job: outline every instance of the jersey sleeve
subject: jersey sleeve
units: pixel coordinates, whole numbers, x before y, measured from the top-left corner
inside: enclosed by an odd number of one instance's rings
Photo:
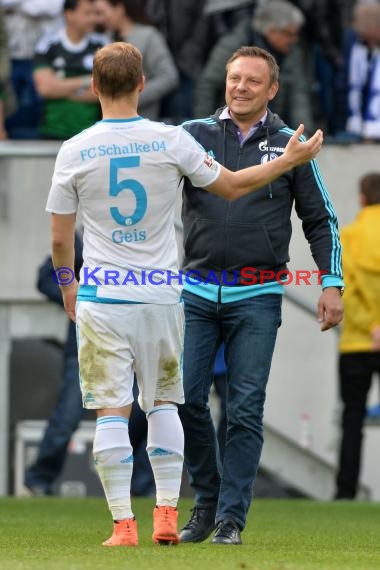
[[[33,69],[36,70],[44,68],[51,68],[51,63],[46,53],[39,53],[35,52],[33,60]]]
[[[187,176],[190,180],[193,186],[198,187],[204,187],[213,183],[219,176],[221,169],[220,164],[211,157],[207,153],[203,146],[194,139],[194,137],[181,127],[179,127],[179,133],[176,150],[179,167],[183,175]]]
[[[63,144],[57,156],[51,186],[48,197],[46,208],[47,212],[59,214],[72,214],[77,212],[78,206],[78,197],[75,184],[75,176],[73,171],[72,162],[70,159],[70,152]]]
[[[38,41],[35,47],[34,53],[33,64],[33,69],[35,70],[43,68],[52,68],[51,58],[49,52],[51,45],[50,36],[45,35]]]

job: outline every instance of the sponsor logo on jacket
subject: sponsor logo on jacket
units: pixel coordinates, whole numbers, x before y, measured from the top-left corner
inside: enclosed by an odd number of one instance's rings
[[[268,143],[266,139],[265,140],[259,143],[259,150],[267,152],[268,150],[271,152],[275,152],[273,153],[279,152],[283,153],[285,150],[285,148],[283,147],[272,147],[268,148]]]

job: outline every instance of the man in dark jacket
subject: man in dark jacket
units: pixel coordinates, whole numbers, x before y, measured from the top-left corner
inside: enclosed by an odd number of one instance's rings
[[[324,331],[340,323],[342,316],[341,290],[343,286],[341,270],[341,251],[336,216],[316,162],[312,162],[294,169],[251,195],[230,203],[185,182],[183,205],[184,240],[184,271],[186,275],[183,295],[185,307],[186,326],[184,350],[184,378],[185,404],[180,408],[185,434],[185,461],[191,484],[195,491],[195,506],[192,517],[180,534],[181,542],[196,542],[205,540],[217,525],[213,543],[241,544],[240,532],[245,526],[247,513],[252,499],[252,489],[263,445],[262,422],[266,387],[278,327],[281,321],[281,302],[284,289],[280,279],[285,277],[291,231],[290,219],[293,202],[302,221],[305,235],[322,276],[322,293],[318,303],[318,318]],[[276,94],[278,87],[278,67],[272,55],[259,47],[241,47],[227,63],[226,106],[211,117],[189,122],[184,126],[205,148],[211,156],[230,169],[235,170],[272,160],[282,154],[292,132],[282,120],[267,109],[267,104]],[[212,368],[216,352],[223,341],[225,345],[228,385],[227,408],[228,427],[223,467],[221,470],[214,430],[207,401],[213,376]],[[193,272],[194,282],[190,284],[189,272]]]

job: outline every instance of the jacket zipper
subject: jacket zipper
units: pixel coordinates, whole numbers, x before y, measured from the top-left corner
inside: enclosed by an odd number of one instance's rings
[[[231,202],[228,202],[227,207],[224,223],[225,248],[224,253],[223,267],[226,268],[226,251],[228,243],[227,242],[227,222],[229,218],[229,213],[231,206]],[[236,170],[239,170],[241,158],[243,151],[244,143],[239,142],[239,147],[237,165]],[[220,284],[218,290],[218,303],[221,303],[221,289],[222,285]],[[222,270],[220,278],[220,282],[221,280],[223,269]],[[224,156],[224,165],[225,163],[225,154]],[[224,139],[224,146],[225,144],[225,138]],[[223,136],[225,137],[225,131]],[[236,136],[238,138],[237,133]]]

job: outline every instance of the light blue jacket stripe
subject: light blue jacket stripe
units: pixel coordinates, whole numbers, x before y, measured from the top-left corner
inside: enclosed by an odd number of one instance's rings
[[[195,139],[191,133],[190,133],[185,129],[183,129],[187,136],[193,140],[198,146],[201,149],[206,153],[206,151],[204,147],[203,147],[201,143],[200,143]]]
[[[240,286],[221,286],[221,303],[227,303],[239,301],[250,298],[267,294],[278,294],[283,295],[285,291],[284,286],[275,281],[263,284]],[[219,285],[202,283],[192,284],[188,282],[184,282],[184,290],[203,298],[216,303],[219,298]]]
[[[341,248],[337,226],[337,218],[328,193],[326,187],[325,187],[317,164],[315,160],[311,161],[311,165],[319,187],[324,198],[326,208],[329,212],[331,217],[330,218],[329,223],[333,240],[333,245],[331,265],[331,273],[341,275],[342,271],[341,262]]]
[[[324,184],[317,162],[313,159],[311,162],[312,169],[319,189],[323,198],[326,209],[330,216],[329,222],[332,238],[331,273],[340,275],[342,274],[341,253],[341,248],[337,226],[337,217],[327,190]],[[293,135],[295,131],[285,128],[279,131],[291,135]],[[301,135],[300,140],[306,141],[305,137]]]
[[[196,123],[212,124],[216,124],[217,122],[216,120],[210,117],[209,118],[199,119],[195,119],[186,121],[182,123],[182,127],[183,126]]]
[[[315,173],[320,181],[325,193],[326,198],[330,206],[332,213],[332,219],[330,223],[334,232],[335,238],[335,265],[336,271],[340,276],[342,273],[342,248],[340,242],[338,228],[338,223],[336,214],[331,202],[329,194],[324,184],[322,176],[317,162],[313,160],[311,165],[315,167]]]
[[[279,130],[279,132],[283,133],[288,134],[291,136],[295,134],[295,130],[288,128],[285,127]],[[303,135],[302,134],[299,138],[302,142],[306,142],[307,138]]]
[[[331,200],[328,194],[327,188],[325,186],[318,166],[315,160],[312,160],[311,162],[312,168],[314,165],[317,167],[315,171],[314,167],[313,169],[316,179],[320,181],[319,188],[322,194],[325,198],[325,204],[328,211],[335,223],[337,220],[336,214],[332,205]],[[295,131],[285,128],[280,131],[290,135],[293,135]],[[302,135],[299,139],[306,143],[306,138]]]
[[[324,289],[328,287],[342,287],[344,286],[344,282],[341,278],[334,275],[323,275],[322,278],[322,289]]]
[[[200,119],[190,120],[185,122],[180,126],[188,125],[194,123],[202,123],[211,125],[212,124],[216,124],[216,120],[210,118],[208,119]],[[195,139],[193,135],[185,129],[184,130],[189,137],[195,142],[196,142],[199,147],[206,153],[206,151],[202,144],[196,139]]]

